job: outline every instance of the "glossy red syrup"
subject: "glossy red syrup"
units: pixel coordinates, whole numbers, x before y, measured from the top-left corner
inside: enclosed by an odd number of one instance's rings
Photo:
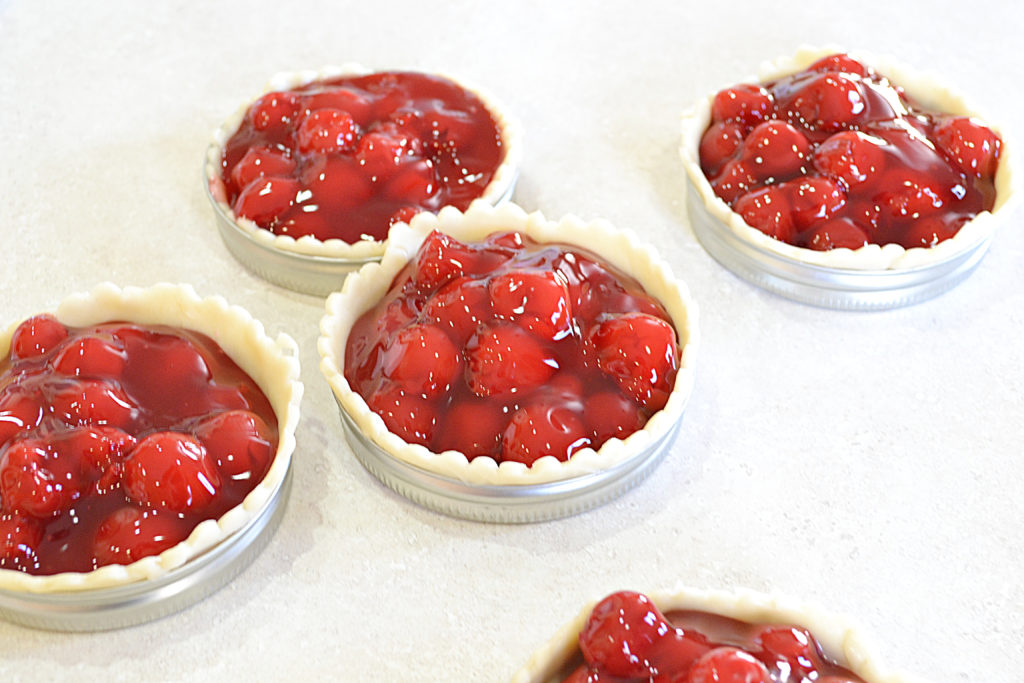
[[[345,376],[350,384],[382,418],[389,429],[408,442],[421,444],[436,452],[456,449],[471,459],[482,455],[529,464],[548,454],[564,461],[582,447],[598,448],[611,437],[624,437],[641,428],[650,416],[665,405],[678,368],[679,351],[676,334],[663,308],[634,280],[583,249],[563,245],[539,244],[517,233],[495,233],[479,244],[466,244],[436,232],[429,235],[412,261],[396,276],[387,295],[355,322],[345,349]]]
[[[925,109],[908,97],[900,87],[848,56],[841,53],[821,59],[806,70],[764,85],[742,84],[719,92],[713,100],[711,125],[701,139],[700,164],[717,195],[729,204],[748,224],[781,241],[816,250],[894,243],[907,247],[930,247],[955,235],[963,224],[995,204],[994,178],[1001,148],[1001,138],[979,121]]]
[[[595,607],[579,636],[579,644],[583,661],[564,679],[565,683],[620,683],[657,680],[684,683],[864,683],[861,678],[827,658],[812,634],[802,627],[776,624],[753,624],[702,611],[674,611],[664,614],[643,594],[620,592],[608,596]]]
[[[47,314],[22,322],[13,335],[10,353],[0,361],[0,567],[35,574],[52,574],[67,571],[86,572],[107,564],[127,564],[148,555],[157,554],[185,539],[200,521],[219,517],[242,501],[265,475],[277,443],[277,423],[272,409],[257,385],[211,340],[202,334],[174,328],[113,322],[86,328],[68,328]]]
[[[415,72],[387,72],[315,82],[291,91],[268,93],[251,106],[237,132],[226,143],[222,161],[222,176],[233,212],[276,234],[296,237],[310,235],[321,240],[336,238],[351,243],[366,239],[383,240],[392,222],[406,221],[421,210],[436,211],[449,204],[463,210],[483,193],[504,157],[504,145],[496,123],[479,97],[444,78]]]

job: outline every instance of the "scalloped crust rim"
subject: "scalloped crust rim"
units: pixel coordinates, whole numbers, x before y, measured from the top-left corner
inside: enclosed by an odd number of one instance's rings
[[[802,70],[822,57],[839,52],[846,52],[891,80],[926,107],[952,114],[974,116],[984,121],[1003,138],[1000,161],[995,181],[997,197],[992,212],[983,212],[963,225],[955,236],[930,248],[913,248],[908,250],[897,244],[870,244],[856,250],[843,248],[822,252],[793,246],[770,237],[748,224],[716,195],[700,168],[698,151],[701,137],[709,125],[711,104],[717,89],[683,114],[680,153],[690,181],[703,201],[708,212],[740,237],[765,250],[793,260],[829,268],[860,270],[910,269],[939,263],[971,249],[990,237],[1017,200],[1018,195],[1011,149],[999,128],[991,124],[965,101],[964,97],[943,85],[934,77],[884,57],[875,57],[833,46],[818,48],[804,46],[793,55],[762,64],[757,75],[736,81],[764,83]]]
[[[109,565],[90,572],[71,572],[39,577],[8,569],[0,569],[0,590],[40,593],[74,592],[107,588],[158,578],[214,547],[256,517],[284,482],[295,446],[295,435],[303,386],[299,380],[298,346],[290,337],[283,333],[273,340],[265,333],[264,326],[241,307],[232,305],[220,296],[202,298],[188,285],[159,284],[148,288],[127,287],[123,289],[105,282],[89,292],[69,296],[52,312],[66,325],[80,327],[116,320],[140,324],[167,325],[194,330],[209,336],[256,382],[268,397],[279,423],[279,441],[273,462],[265,477],[241,503],[218,519],[201,522],[186,540],[158,555],[147,557],[129,565]],[[0,353],[7,354],[13,332],[22,321],[18,320],[0,333]]]
[[[811,632],[831,659],[846,667],[870,683],[912,683],[913,679],[884,667],[874,654],[878,650],[865,634],[847,619],[776,594],[764,594],[745,589],[723,590],[701,590],[678,586],[675,590],[647,593],[648,597],[664,612],[676,610],[698,610],[718,614],[750,623],[784,623],[802,626]],[[557,631],[553,637],[532,655],[525,665],[512,677],[512,683],[545,683],[561,681],[558,675],[578,650],[578,636],[599,600],[595,600],[582,609],[574,619]]]
[[[389,232],[389,247],[380,263],[369,264],[348,277],[341,292],[332,294],[327,300],[318,347],[322,359],[321,368],[342,407],[367,437],[394,457],[419,468],[466,483],[481,485],[527,485],[563,480],[604,470],[637,455],[667,433],[680,420],[692,387],[698,340],[697,308],[685,284],[672,275],[668,267],[651,248],[638,246],[639,240],[632,232],[616,230],[605,221],[585,222],[571,215],[552,222],[539,213],[528,214],[512,203],[495,208],[477,202],[464,214],[449,206],[438,214],[419,214],[410,225],[398,224]],[[388,430],[381,419],[349,385],[342,372],[348,333],[356,319],[384,296],[392,280],[416,252],[426,235],[435,229],[463,240],[478,241],[492,232],[511,230],[522,232],[541,242],[557,242],[586,248],[637,279],[647,292],[663,303],[677,330],[681,351],[680,368],[666,407],[651,417],[644,428],[622,440],[612,438],[597,451],[587,448],[576,453],[565,463],[547,455],[528,467],[519,462],[499,462],[485,456],[468,461],[464,454],[452,450],[437,454],[418,444],[409,444]]]
[[[204,167],[207,190],[215,209],[223,220],[236,226],[246,237],[267,248],[308,256],[359,262],[380,257],[387,243],[370,240],[348,243],[340,239],[320,240],[310,236],[295,238],[284,235],[277,235],[258,226],[249,219],[237,217],[227,202],[226,191],[220,174],[221,160],[224,146],[241,124],[249,107],[266,93],[295,88],[315,81],[344,77],[366,76],[374,71],[356,63],[348,63],[338,66],[327,66],[320,69],[279,73],[271,77],[262,93],[240,107],[214,132],[212,141],[207,150]],[[484,104],[499,128],[505,149],[505,157],[479,199],[493,205],[505,198],[516,179],[521,156],[522,131],[518,122],[505,113],[505,109],[488,93],[459,79],[440,73],[428,72],[432,75],[446,78],[466,90],[475,94]]]

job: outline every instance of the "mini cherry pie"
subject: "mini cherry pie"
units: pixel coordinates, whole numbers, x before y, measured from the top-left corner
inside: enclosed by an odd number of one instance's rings
[[[464,209],[478,197],[494,204],[510,195],[519,157],[518,128],[490,98],[440,75],[403,71],[372,72],[355,65],[274,76],[266,93],[239,111],[217,131],[207,159],[207,178],[215,205],[252,239],[268,248],[312,256],[356,260],[379,256],[390,224],[408,220],[419,211],[436,211],[447,204]]]
[[[366,266],[328,301],[320,342],[323,369],[342,407],[368,437],[395,458],[450,478],[482,484],[524,484],[564,479],[622,462],[665,434],[678,420],[690,388],[696,341],[695,307],[681,284],[632,235],[570,218],[554,223],[510,205],[494,209],[477,204],[464,214],[452,209],[415,218],[411,226],[395,226],[389,239],[394,245],[380,265]]]
[[[1010,199],[1010,174],[1004,141],[954,94],[900,67],[877,60],[858,59],[846,53],[806,49],[763,70],[761,77],[717,91],[685,116],[682,153],[691,180],[709,212],[753,244],[795,259],[828,267],[866,269],[901,268],[939,261],[991,236],[993,215]]]
[[[513,683],[578,683],[664,681],[690,683],[903,683],[905,678],[884,670],[870,653],[861,634],[832,617],[791,602],[750,592],[700,591],[685,589],[670,593],[646,595],[628,591],[615,592],[587,608],[550,640],[513,678]]]
[[[256,514],[281,485],[289,466],[300,391],[294,343],[284,336],[273,342],[247,313],[216,298],[200,299],[190,287],[163,285],[144,290],[103,285],[86,295],[70,298],[53,314],[39,314],[10,327],[3,338],[6,355],[0,362],[0,588],[38,592],[93,589],[160,576],[229,536]]]

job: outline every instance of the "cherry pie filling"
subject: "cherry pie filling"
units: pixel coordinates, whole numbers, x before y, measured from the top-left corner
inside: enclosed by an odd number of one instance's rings
[[[225,144],[221,173],[230,206],[236,214],[275,234],[294,237],[311,236],[321,240],[337,238],[350,243],[368,239],[383,240],[392,222],[407,221],[420,210],[436,211],[449,204],[463,210],[483,193],[504,158],[503,138],[495,121],[480,98],[445,78],[415,72],[384,72],[358,77],[339,77],[264,95],[249,108],[239,128]]]
[[[618,683],[659,680],[688,683],[863,683],[863,679],[826,657],[813,635],[800,626],[777,624],[754,624],[703,611],[679,610],[664,614],[644,595],[631,592],[618,592],[607,597],[596,605],[579,636],[579,646],[582,660],[565,679],[564,683]]]
[[[181,329],[113,322],[82,328],[67,327],[48,314],[27,319],[14,331],[8,356],[0,361],[0,567],[38,575],[91,571],[107,564],[129,564],[146,556],[158,554],[184,540],[202,520],[218,518],[241,502],[267,474],[279,438],[274,411],[257,385],[206,335]]]
[[[420,444],[435,452],[455,449],[470,459],[481,456],[531,465],[546,454],[564,462],[580,448],[598,448],[611,437],[623,438],[642,428],[650,416],[665,406],[678,369],[679,351],[676,333],[663,307],[634,280],[581,248],[536,242],[516,232],[494,233],[481,242],[470,245],[435,231],[429,235],[408,265],[398,273],[385,297],[355,322],[345,349],[345,378],[383,420],[388,429],[410,443]]]
[[[1002,143],[998,135],[978,120],[926,109],[885,77],[843,53],[822,58],[803,71],[762,85],[742,84],[720,91],[712,100],[711,123],[699,143],[700,166],[716,194],[751,226],[784,243],[816,250],[894,243],[906,248],[931,247],[954,236],[967,221],[994,206],[996,193],[994,183]]]

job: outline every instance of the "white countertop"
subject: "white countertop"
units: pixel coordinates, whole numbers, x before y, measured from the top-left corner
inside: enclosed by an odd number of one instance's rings
[[[1024,663],[1024,507],[1021,503],[1024,430],[1024,239],[1017,211],[975,274],[947,295],[913,307],[866,315],[798,305],[752,287],[717,265],[696,242],[685,218],[683,172],[676,152],[678,116],[698,96],[754,73],[760,61],[792,52],[799,43],[837,43],[944,73],[1016,141],[1020,140],[1023,5],[985,0],[955,9],[934,3],[860,2],[836,16],[798,2],[525,2],[241,3],[0,0],[0,214],[5,240],[0,321],[31,315],[105,279],[122,285],[191,282],[202,295],[220,294],[299,341],[305,386],[292,495],[283,523],[265,551],[232,584],[182,613],[139,627],[108,633],[72,635],[29,630],[0,621],[0,674],[7,679],[469,681],[503,681],[586,602],[618,589],[654,590],[683,585],[776,590],[850,616],[874,635],[887,661],[930,680],[981,683],[1021,680]],[[434,514],[390,492],[360,466],[347,445],[315,348],[322,301],[268,285],[242,269],[221,243],[200,182],[202,157],[212,130],[275,72],[345,62],[446,71],[486,87],[523,121],[527,145],[515,201],[530,210],[605,218],[655,244],[700,302],[702,335],[696,386],[678,440],[653,477],[612,504],[569,519],[520,527],[472,523]]]

